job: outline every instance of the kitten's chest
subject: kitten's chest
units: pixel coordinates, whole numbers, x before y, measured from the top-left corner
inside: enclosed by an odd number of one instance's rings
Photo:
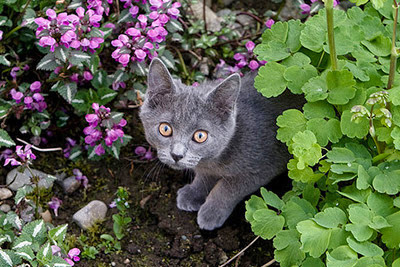
[[[198,174],[205,176],[229,177],[234,175],[234,170],[227,165],[220,162],[214,161],[216,162],[210,162],[199,164],[198,165],[195,169],[195,173]]]

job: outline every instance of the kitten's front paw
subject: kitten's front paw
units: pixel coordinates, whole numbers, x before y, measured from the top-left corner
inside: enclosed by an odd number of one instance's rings
[[[202,205],[198,213],[197,220],[198,225],[202,229],[209,230],[213,230],[222,226],[231,213],[231,210],[227,210],[220,207],[214,203],[212,202],[206,202],[206,203]]]
[[[199,194],[199,192],[195,190],[188,184],[178,190],[177,195],[177,207],[182,210],[187,211],[198,211],[205,200],[205,196]]]

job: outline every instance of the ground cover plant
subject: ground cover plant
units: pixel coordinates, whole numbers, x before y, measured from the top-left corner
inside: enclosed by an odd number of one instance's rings
[[[400,266],[399,250],[400,210],[398,194],[400,190],[399,139],[399,86],[397,58],[398,54],[398,1],[372,1],[361,8],[355,6],[346,11],[333,9],[333,0],[325,0],[325,7],[305,22],[294,20],[276,23],[262,35],[262,43],[253,50],[260,60],[269,61],[260,69],[255,81],[256,88],[266,97],[275,97],[287,89],[296,94],[304,94],[307,102],[301,110],[286,110],[277,120],[278,129],[277,138],[286,144],[293,157],[287,165],[288,175],[293,181],[293,188],[280,197],[264,188],[260,189],[262,198],[254,195],[246,203],[246,218],[251,224],[253,232],[265,239],[273,239],[275,260],[282,266]],[[367,1],[356,1],[358,6]],[[309,13],[309,8],[301,8]]]
[[[118,1],[104,0],[62,1],[8,0],[0,3],[0,130],[1,194],[0,231],[0,265],[11,266],[29,264],[33,266],[121,266],[183,266],[204,261],[215,265],[226,260],[226,253],[231,254],[251,237],[250,232],[243,237],[237,230],[222,232],[215,237],[202,233],[192,226],[179,227],[175,220],[167,226],[163,222],[181,217],[180,226],[193,219],[189,214],[168,215],[175,210],[174,196],[164,191],[169,187],[176,187],[179,181],[171,179],[172,174],[166,171],[162,180],[154,181],[147,179],[160,171],[153,149],[144,142],[141,127],[137,120],[137,109],[142,103],[148,64],[156,55],[168,66],[173,74],[182,78],[185,83],[195,85],[208,77],[221,78],[235,72],[255,71],[267,62],[257,59],[253,51],[263,31],[274,23],[279,13],[258,14],[254,10],[241,13],[231,11],[218,15],[219,27],[215,26],[207,15],[195,11],[196,4],[201,7],[202,1]],[[110,215],[102,221],[95,221],[85,232],[72,222],[73,213],[97,198],[106,202]],[[229,237],[238,241],[221,242],[217,240]],[[245,262],[255,262],[250,256],[241,258]],[[21,185],[15,186],[22,177],[28,178]],[[248,227],[242,218],[241,229]],[[259,261],[265,261],[266,254]]]

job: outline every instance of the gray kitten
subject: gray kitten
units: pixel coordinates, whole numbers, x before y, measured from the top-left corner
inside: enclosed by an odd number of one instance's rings
[[[238,74],[233,74],[221,82],[206,82],[196,87],[183,85],[180,81],[173,79],[164,64],[157,58],[151,62],[148,78],[148,87],[144,103],[140,112],[140,117],[143,123],[147,141],[158,150],[158,159],[176,170],[191,169],[196,173],[193,182],[179,189],[177,193],[177,205],[179,209],[187,211],[198,211],[197,221],[201,229],[211,230],[222,226],[236,205],[246,196],[255,191],[286,170],[286,164],[289,158],[286,147],[275,138],[277,128],[275,123],[277,116],[287,109],[301,107],[302,102],[297,95],[284,94],[274,99],[267,99],[257,92],[253,85],[255,73],[245,76],[242,80]]]

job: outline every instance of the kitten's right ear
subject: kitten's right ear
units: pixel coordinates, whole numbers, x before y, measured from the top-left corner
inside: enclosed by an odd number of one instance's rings
[[[162,61],[158,58],[154,58],[151,63],[149,68],[148,81],[148,86],[146,94],[149,99],[153,99],[154,97],[158,95],[162,96],[173,92],[175,86],[172,78],[168,70]]]

